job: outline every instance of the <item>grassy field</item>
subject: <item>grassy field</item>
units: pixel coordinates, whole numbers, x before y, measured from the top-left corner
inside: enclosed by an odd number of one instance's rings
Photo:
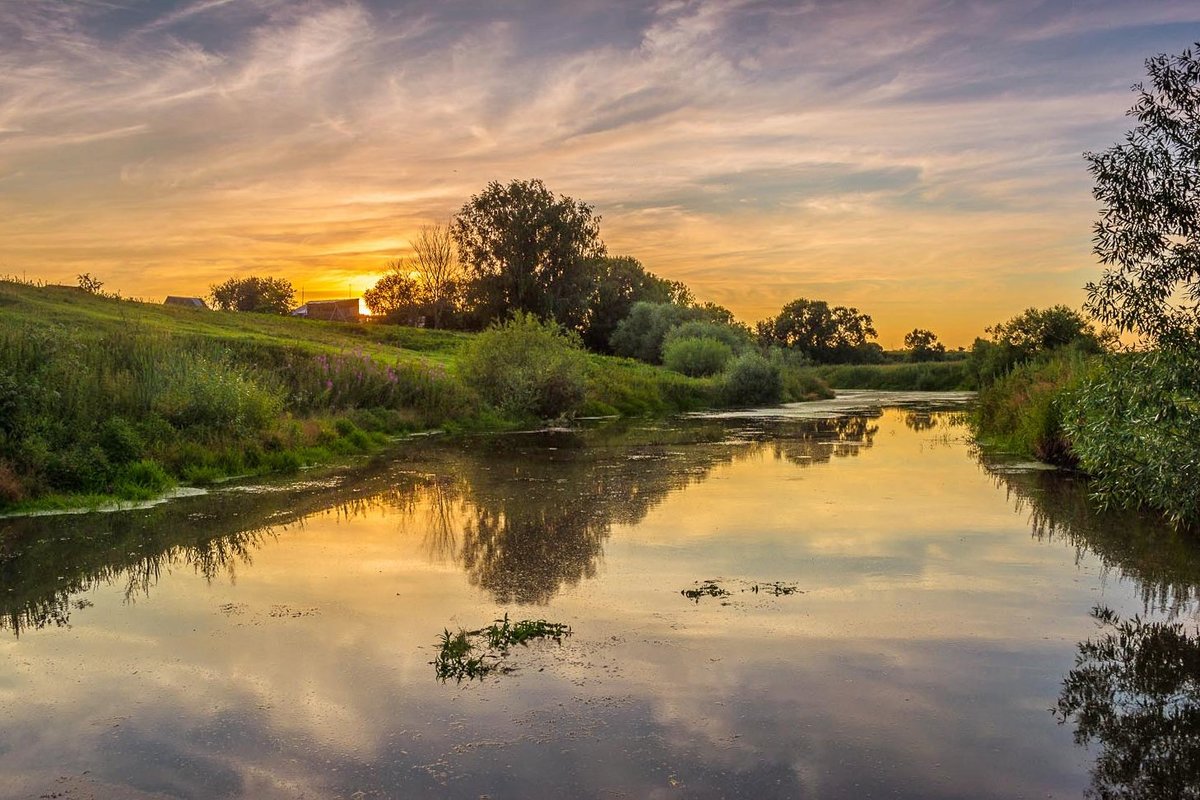
[[[501,429],[530,423],[498,413],[459,377],[459,358],[476,335],[393,326],[323,322],[275,316],[196,310],[106,298],[66,287],[43,287],[0,281],[0,511],[99,503],[112,498],[145,499],[181,483],[202,484],[235,475],[282,472],[383,448],[399,434],[428,429]],[[587,355],[586,391],[579,414],[654,415],[709,407],[721,403],[721,386],[715,379],[696,379],[631,360]]]

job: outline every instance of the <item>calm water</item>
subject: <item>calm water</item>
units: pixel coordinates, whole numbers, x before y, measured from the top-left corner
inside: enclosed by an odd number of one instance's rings
[[[1127,517],[1096,516],[1071,477],[976,453],[957,418],[967,398],[856,393],[839,400],[766,413],[585,426],[583,430],[411,442],[390,459],[298,482],[225,489],[141,511],[0,521],[0,796],[84,798],[241,797],[963,798],[1080,797],[1090,784],[1099,746],[1081,747],[1051,713],[1082,641],[1097,634],[1092,607],[1190,621],[1200,575],[1198,549],[1164,530]],[[505,614],[568,623],[572,637],[515,649],[505,661],[513,671],[463,683],[437,681],[431,664],[442,629],[478,628]],[[714,579],[731,594],[692,601],[680,593]],[[776,580],[798,587],[794,595],[747,591]]]

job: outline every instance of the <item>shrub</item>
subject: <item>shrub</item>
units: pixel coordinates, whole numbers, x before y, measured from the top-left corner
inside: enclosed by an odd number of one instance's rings
[[[162,389],[153,400],[153,410],[178,428],[195,428],[218,432],[253,432],[266,426],[278,416],[282,409],[282,398],[279,392],[266,388],[228,365],[206,356],[177,353],[175,357],[158,365]]]
[[[659,303],[639,302],[634,304],[629,315],[619,323],[611,338],[610,343],[615,354],[640,360],[649,363],[661,363],[664,340],[671,329],[699,316],[698,312],[694,309],[670,303]]]
[[[725,401],[728,405],[743,406],[768,405],[778,403],[782,393],[782,382],[779,368],[760,355],[751,353],[742,356],[733,361],[725,376],[723,395]]]
[[[17,503],[25,498],[25,489],[21,480],[10,464],[0,461],[0,506]]]
[[[1160,352],[1109,358],[1100,368],[1091,372],[1065,400],[1061,422],[1082,468],[1093,477],[1092,490],[1104,506],[1158,509],[1176,526],[1200,527],[1200,389],[1196,381],[1200,358]]]
[[[1064,466],[1075,466],[1075,459],[1070,442],[1063,429],[1064,404],[1069,392],[1082,381],[1088,368],[1087,359],[1076,351],[1064,349],[1047,359],[1021,365],[980,391],[973,417],[978,434],[1010,450],[1034,456],[1044,461]]]
[[[110,417],[100,429],[99,438],[99,444],[111,463],[120,465],[129,463],[140,458],[143,448],[143,444],[139,434],[128,421],[120,417]]]
[[[705,320],[691,320],[678,325],[670,329],[663,339],[662,352],[665,364],[666,349],[676,340],[686,338],[701,338],[714,339],[727,345],[733,353],[739,355],[746,351],[752,343],[752,335],[747,329]]]
[[[586,390],[586,357],[577,336],[566,332],[552,322],[541,322],[534,315],[519,314],[503,324],[494,325],[474,339],[465,350],[460,361],[461,374],[465,382],[502,413],[514,418],[551,418],[572,414],[582,406]]]
[[[171,486],[172,480],[157,462],[150,460],[142,460],[127,465],[120,472],[115,482],[117,493],[126,496],[141,497],[150,496],[160,493]]]
[[[692,377],[704,377],[720,373],[732,356],[732,348],[727,344],[714,338],[702,337],[671,338],[663,347],[663,363],[666,368]]]

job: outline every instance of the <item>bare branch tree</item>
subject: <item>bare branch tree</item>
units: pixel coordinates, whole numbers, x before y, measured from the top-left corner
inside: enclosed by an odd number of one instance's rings
[[[423,225],[415,240],[411,242],[414,253],[412,268],[420,277],[430,309],[433,328],[440,328],[446,315],[455,307],[462,285],[463,272],[449,225]]]

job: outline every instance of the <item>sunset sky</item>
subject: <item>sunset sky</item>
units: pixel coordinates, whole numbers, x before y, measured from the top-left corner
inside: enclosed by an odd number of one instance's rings
[[[287,276],[311,298],[363,292],[422,224],[446,220],[489,181],[541,177],[552,190],[594,204],[610,254],[627,254],[753,323],[800,295],[856,307],[874,317],[883,345],[894,347],[913,326],[933,328],[950,346],[966,345],[987,326],[1033,305],[1082,304],[1082,283],[1098,275],[1089,229],[1097,211],[1081,152],[1109,147],[1129,128],[1126,112],[1148,55],[1181,51],[1200,38],[1200,2],[963,2],[923,0],[812,2],[407,2],[308,0],[0,0],[0,273],[69,284],[88,271],[122,294],[159,301],[165,294],[199,294],[233,274]]]

